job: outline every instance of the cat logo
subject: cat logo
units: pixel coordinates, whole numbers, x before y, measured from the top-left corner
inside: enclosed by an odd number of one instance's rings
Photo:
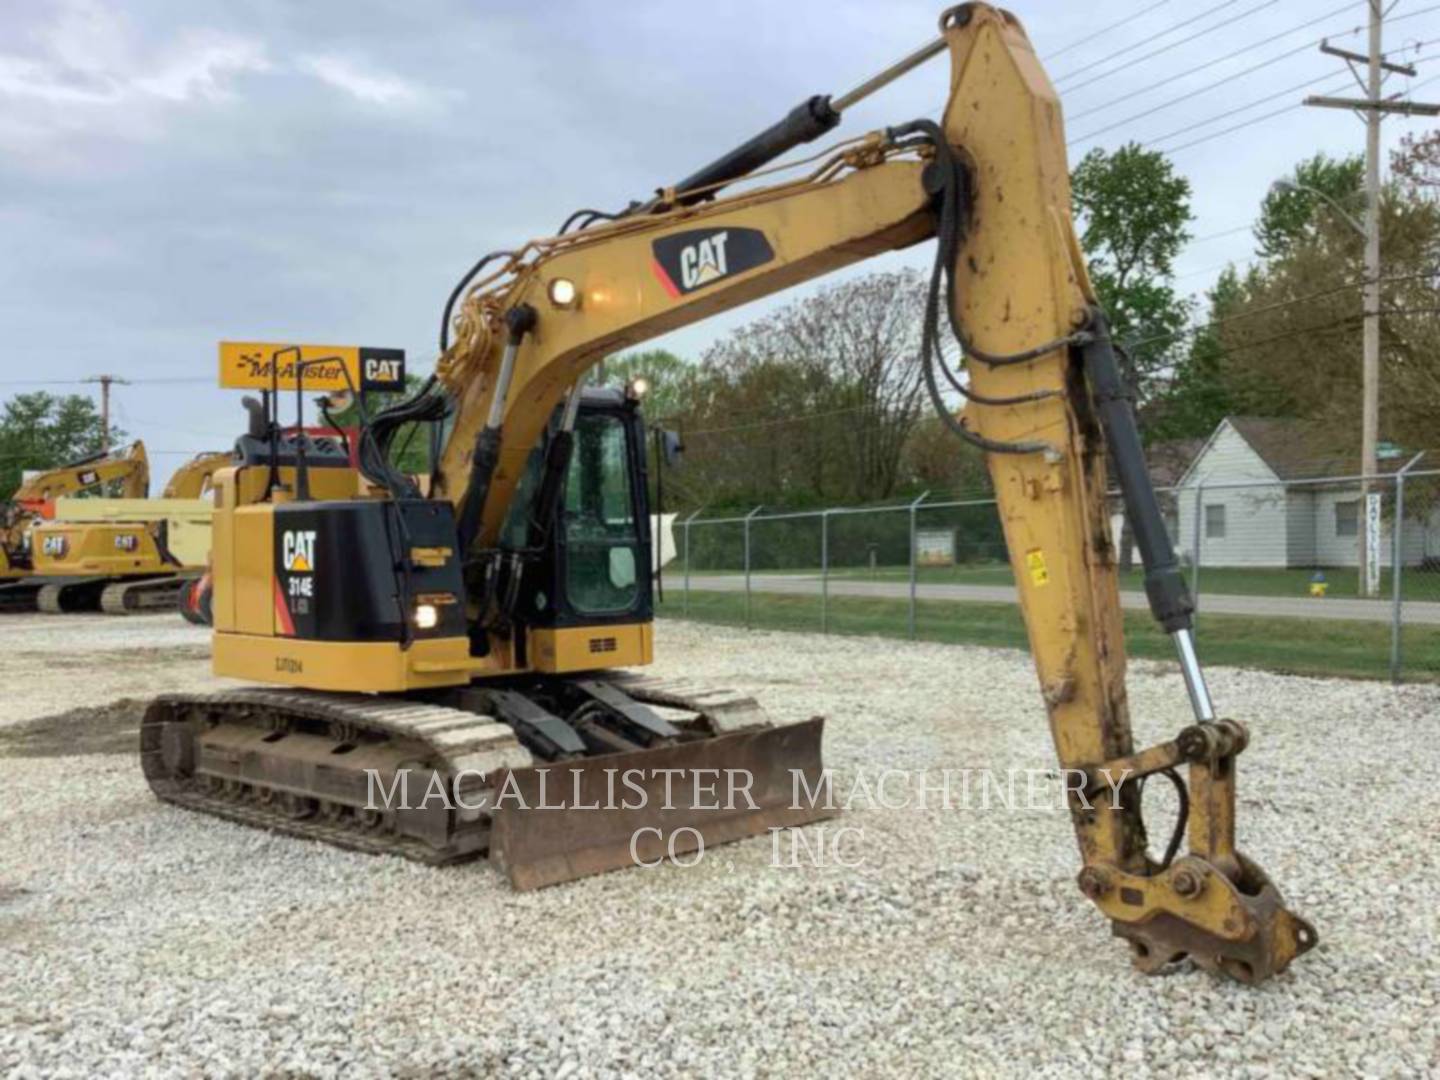
[[[42,551],[45,556],[56,559],[63,559],[68,551],[68,542],[66,536],[61,534],[43,536],[42,545]]]
[[[88,470],[79,473],[77,479],[79,484],[86,487],[96,484],[99,480],[99,476],[97,472]]]
[[[732,227],[724,229],[689,230],[657,239],[652,246],[652,271],[668,294],[676,298],[766,263],[774,258],[773,250],[761,231],[749,228]]]
[[[291,573],[313,573],[315,543],[317,532],[313,530],[288,530],[283,534],[282,545],[282,558],[284,569]]]
[[[401,383],[402,360],[368,357],[365,362],[363,377],[367,383]]]
[[[362,347],[358,350],[361,389],[388,392],[399,392],[405,389],[405,353],[403,349]]]
[[[688,291],[723,276],[727,273],[725,250],[728,232],[720,231],[681,250],[680,261],[682,284]]]
[[[114,537],[114,546],[116,550],[127,552],[133,552],[137,550],[139,546],[139,536],[132,534],[119,534]]]

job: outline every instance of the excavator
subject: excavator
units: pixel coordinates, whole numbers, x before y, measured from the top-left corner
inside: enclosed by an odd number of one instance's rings
[[[232,462],[229,452],[199,454],[176,470],[160,498],[78,499],[63,498],[53,503],[51,517],[31,527],[31,570],[35,577],[34,609],[46,614],[93,611],[119,615],[175,610],[182,591],[200,577],[209,549],[210,505],[204,500],[216,470]]]
[[[195,499],[208,498],[212,491],[215,475],[219,470],[235,463],[231,451],[211,451],[199,453],[179,467],[168,481],[161,495],[161,499]]]
[[[64,466],[36,473],[22,480],[21,486],[0,505],[0,612],[32,611],[44,581],[33,581],[36,546],[31,532],[38,523],[54,516],[56,499],[84,494],[105,493],[133,499],[145,499],[149,488],[149,462],[143,442],[137,441],[122,448],[96,453]]]
[[[844,95],[814,97],[709,166],[618,211],[578,210],[555,235],[485,257],[460,280],[444,309],[436,374],[410,399],[362,420],[358,471],[297,441],[257,440],[215,480],[214,672],[267,686],[157,697],[141,722],[142,770],[159,799],[254,826],[439,865],[485,854],[520,888],[535,887],[815,820],[828,810],[793,794],[818,782],[823,719],[778,726],[743,692],[635,673],[653,654],[645,448],[636,394],[585,386],[587,371],[609,353],[872,256],[930,241],[936,252],[918,362],[935,411],[956,437],[986,451],[1058,762],[1086,779],[1068,797],[1082,865],[1077,881],[1147,973],[1184,961],[1253,984],[1284,970],[1318,938],[1236,840],[1237,762],[1249,739],[1243,724],[1218,716],[1195,652],[1191,601],[1144,465],[1132,398],[1074,233],[1060,103],[1018,19],[982,2],[947,9],[937,38]],[[1162,744],[1136,748],[1127,703],[1116,555],[1105,512],[1108,459],[1134,526],[1152,613],[1174,641],[1192,712]],[[943,113],[851,138],[788,167],[776,160],[833,129],[853,104],[940,53],[952,63]],[[396,471],[388,456],[397,431],[431,424],[444,445],[427,484]],[[1177,787],[1180,809],[1162,854],[1150,851],[1141,791],[1157,773]],[[714,798],[717,777],[745,779],[727,798]]]

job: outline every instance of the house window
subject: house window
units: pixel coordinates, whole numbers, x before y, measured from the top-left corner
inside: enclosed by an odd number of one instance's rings
[[[1226,506],[1222,504],[1208,504],[1204,506],[1205,514],[1205,538],[1210,539],[1223,539],[1226,535]]]
[[[1339,502],[1335,504],[1335,537],[1340,538],[1357,538],[1359,533],[1360,503],[1359,499],[1346,502]]]

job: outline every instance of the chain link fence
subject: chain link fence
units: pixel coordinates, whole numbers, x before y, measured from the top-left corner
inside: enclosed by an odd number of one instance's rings
[[[1381,476],[1186,484],[1158,492],[1171,536],[1196,597],[1201,650],[1210,661],[1321,675],[1440,679],[1440,470],[1409,469]],[[994,499],[943,500],[925,493],[908,504],[785,513],[756,508],[743,515],[682,518],[674,522],[676,558],[663,572],[662,613],[763,628],[890,636],[1013,646],[1026,643],[998,510]],[[1148,619],[1138,552],[1134,551],[1119,498],[1114,496],[1111,518],[1129,646],[1135,656],[1169,657],[1169,643]]]

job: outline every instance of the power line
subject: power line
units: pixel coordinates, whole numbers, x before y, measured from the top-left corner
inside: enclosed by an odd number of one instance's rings
[[[1070,140],[1067,145],[1085,141],[1137,120],[1144,118],[1183,102],[1227,85],[1242,77],[1278,61],[1308,50],[1316,43],[1311,42],[1272,59],[1142,111]],[[1252,103],[1257,104],[1307,87],[1330,77],[1328,72]],[[1436,43],[1440,38],[1412,43],[1404,49],[1419,49]]]
[[[1259,260],[1254,259],[1236,260],[1231,259],[1224,262],[1216,264],[1200,269],[1188,271],[1174,276],[1176,281],[1211,273],[1234,266],[1249,266]]]
[[[1067,141],[1067,147],[1088,141],[1118,128],[1148,117],[1189,100],[1225,86],[1264,65],[1257,65],[1257,67],[1238,73],[1144,110],[1078,136]],[[1282,94],[1305,88],[1330,77],[1328,72],[1307,80],[1299,85],[1280,92]],[[1311,47],[1308,43],[1288,55],[1307,50]]]
[[[40,386],[63,385],[82,385],[92,383],[92,379],[58,379],[38,379],[6,380],[0,381],[0,386]]]
[[[1303,107],[1305,102],[1296,103],[1267,113],[1253,119],[1174,147],[1165,148],[1162,152],[1171,155],[1234,132],[1254,125]],[[1156,143],[1193,129],[1205,126],[1227,116],[1243,111],[1257,102],[1249,106],[1229,112],[1142,144],[1149,148]],[[1439,75],[1412,85],[1410,93],[1437,81]],[[1345,83],[1329,90],[1325,94],[1333,94],[1344,90],[1349,84]]]
[[[1070,120],[1080,119],[1122,103],[1235,58],[1346,11],[1353,5],[1347,2],[1334,10],[1281,32],[1186,70],[1177,73],[1101,104],[1071,115]],[[1322,39],[1316,39],[1289,50],[1236,75],[1237,78],[1310,49]],[[1350,36],[1359,32],[1358,27],[1331,36]]]
[[[1165,53],[1222,29],[1274,5],[1279,0],[1261,0],[1261,2],[1239,14],[1162,47],[1133,60],[1097,74],[1082,82],[1068,87],[1067,92],[1075,92],[1115,74],[1146,62]]]
[[[796,416],[774,418],[750,423],[694,430],[683,429],[683,438],[688,439],[695,436],[755,430],[776,426],[781,426],[801,420],[805,421],[874,410],[875,404],[869,404],[824,411]]]
[[[869,410],[874,406],[858,406],[852,408],[774,418],[759,422],[685,432],[685,438],[704,434],[727,433],[801,424],[837,415]],[[1358,282],[1290,300],[1235,316],[1189,327],[1172,335],[1160,335],[1129,344],[1131,348],[1175,337],[1191,336],[1204,329],[1258,314],[1330,295],[1363,284]],[[1234,352],[1354,324],[1363,316],[1352,313],[1327,322],[1287,330],[1258,340],[1225,345],[1226,352]],[[1440,315],[1440,307],[1385,309],[1381,315]],[[926,414],[916,417],[911,428],[939,422],[940,417]],[[1397,281],[1436,276],[1432,274],[1412,274],[1386,280]],[[861,425],[866,431],[878,425]]]
[[[1140,145],[1150,147],[1248,111],[1261,105],[1292,93],[1322,79],[1312,79],[1298,87],[1293,87],[1249,102],[1190,124],[1163,135],[1157,136]],[[1163,150],[1167,155],[1214,138],[1234,132],[1300,107],[1300,101],[1289,105],[1183,145]]]
[[[1258,315],[1312,301],[1361,287],[1365,282],[1355,281],[1264,306],[1234,315],[1193,325],[1172,333],[1157,335],[1127,343],[1130,348],[1139,348],[1159,342],[1196,335],[1204,330],[1235,322]],[[754,422],[683,431],[686,439],[698,436],[760,430],[806,423],[816,420],[874,410],[875,406],[871,404],[767,419]],[[1265,340],[1276,340],[1300,335],[1330,326],[1353,321],[1360,316],[1348,315],[1332,324],[1295,329]],[[1386,284],[1432,278],[1440,275],[1428,271],[1383,278],[1380,284]],[[1393,309],[1382,313],[1391,315],[1406,314],[1440,314],[1440,309],[1419,308],[1415,309]],[[920,416],[915,423],[924,423],[936,418]],[[1246,343],[1234,348],[1251,347],[1256,343]]]
[[[127,378],[126,383],[133,385],[170,385],[193,384],[214,384],[214,378],[202,376],[187,377],[175,376]],[[94,382],[94,379],[30,379],[28,380],[8,380],[0,381],[0,386],[40,386],[63,385],[81,385]]]
[[[1334,295],[1350,290],[1363,287],[1366,282],[1362,279],[1269,304],[1233,315],[1196,324],[1171,333],[1159,334],[1125,344],[1132,348],[1138,348],[1151,344],[1194,335],[1208,329],[1236,322],[1248,318]],[[1440,269],[1393,276],[1379,280],[1380,285],[1440,277]]]
[[[1190,25],[1219,11],[1232,6],[1240,0],[1223,0],[1223,2],[1180,22],[1169,26],[1148,37],[1135,42],[1099,59],[1057,77],[1053,81],[1058,84],[1091,70],[1136,49],[1140,48],[1169,34]]]
[[[1185,126],[1167,134],[1155,137],[1142,144],[1148,147],[1241,113],[1310,84],[1322,80],[1317,78],[1299,86],[1256,99],[1248,103]],[[1272,112],[1248,122],[1211,135],[1181,147],[1176,147],[1164,152],[1170,153],[1250,125],[1302,106],[1304,102],[1299,102],[1284,109]],[[1440,42],[1440,38],[1416,43],[1413,47],[1417,48]],[[1438,76],[1409,87],[1411,92],[1435,80]],[[1415,64],[1428,63],[1440,57],[1428,57],[1415,60]],[[1347,84],[1342,84],[1324,93],[1335,93],[1344,89]]]
[[[1340,317],[1329,322],[1289,330],[1254,341],[1235,343],[1227,343],[1223,346],[1226,352],[1236,352],[1271,344],[1284,340],[1343,327],[1352,327],[1363,319],[1363,314],[1354,314]],[[1383,316],[1390,315],[1440,314],[1440,308],[1431,307],[1383,310],[1379,313]]]
[[[1191,244],[1198,244],[1235,235],[1239,233],[1251,231],[1254,226],[1247,224],[1234,227],[1195,238],[1188,242]]]
[[[147,446],[146,453],[150,456],[167,456],[171,455],[193,457],[199,454],[211,452],[207,450],[189,450],[153,449]],[[0,454],[0,460],[27,460],[45,456],[41,451],[27,453],[14,453]]]
[[[1043,59],[1046,63],[1113,31],[1136,21],[1171,2],[1171,0],[1159,0],[1157,2],[1139,12],[1118,21],[1092,33],[1083,38],[1046,55]]]
[[[1213,84],[1193,93],[1098,129],[1071,141],[1068,145],[1089,140],[1114,129],[1162,110],[1170,106],[1216,88],[1219,84]],[[1331,74],[1327,72],[1262,98],[1257,99],[1249,104],[1211,119],[1219,119],[1295,92],[1331,78]],[[1162,141],[1170,136],[1161,136],[1155,141]]]

